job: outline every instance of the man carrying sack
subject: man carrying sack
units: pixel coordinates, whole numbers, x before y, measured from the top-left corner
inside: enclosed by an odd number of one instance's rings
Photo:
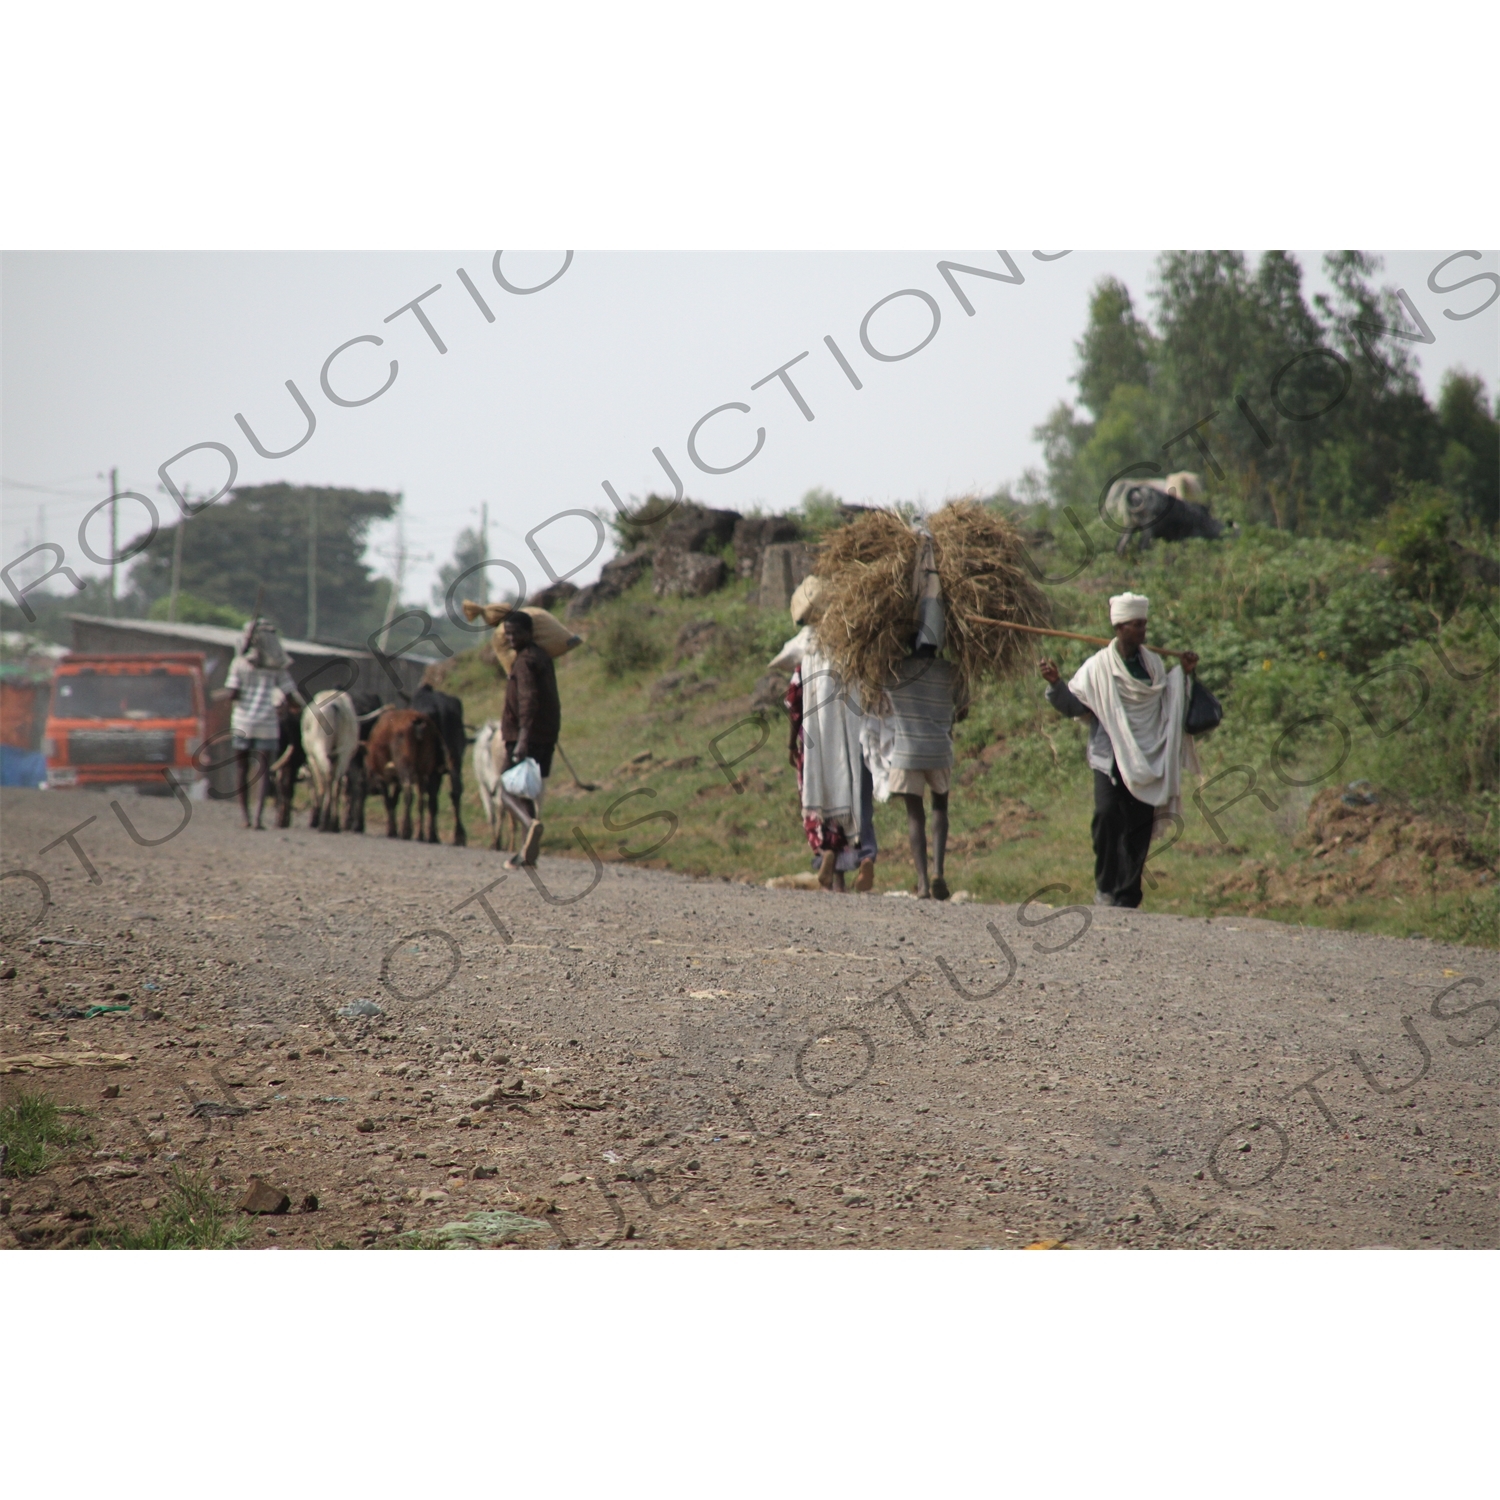
[[[535,641],[532,618],[519,608],[506,615],[503,622],[505,646],[515,654],[509,671],[501,720],[501,736],[506,751],[506,768],[501,779],[500,800],[527,830],[521,852],[507,861],[507,866],[535,865],[543,833],[539,812],[560,731],[560,703],[552,657]],[[507,776],[529,759],[536,763],[540,779],[533,797],[518,795],[505,784]]]
[[[1169,823],[1181,818],[1181,770],[1199,771],[1193,741],[1183,732],[1192,675],[1199,659],[1195,652],[1182,652],[1182,665],[1167,671],[1160,656],[1145,647],[1149,598],[1129,592],[1110,598],[1110,619],[1115,641],[1092,655],[1066,685],[1052,660],[1039,661],[1039,671],[1049,685],[1046,696],[1053,708],[1069,717],[1088,719],[1092,726],[1086,759],[1094,772],[1095,802],[1092,830],[1095,858],[1096,906],[1139,907],[1142,877],[1151,841]]]
[[[271,781],[271,762],[278,750],[280,731],[277,700],[278,692],[300,709],[304,703],[288,670],[289,661],[274,625],[268,620],[257,616],[248,623],[239,652],[232,661],[221,694],[232,700],[231,721],[232,746],[237,766],[238,792],[244,829],[263,830],[264,807]],[[249,801],[252,757],[255,762],[260,788],[255,818],[252,826]]]

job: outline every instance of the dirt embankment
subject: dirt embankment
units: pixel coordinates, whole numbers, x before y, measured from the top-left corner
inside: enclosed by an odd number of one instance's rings
[[[1218,896],[1251,896],[1250,914],[1294,904],[1335,907],[1368,895],[1398,896],[1412,901],[1460,892],[1476,892],[1494,884],[1498,873],[1460,828],[1414,811],[1398,792],[1365,783],[1321,789],[1309,807],[1304,828],[1293,841],[1299,856],[1286,862],[1247,859],[1241,870],[1214,885]]]

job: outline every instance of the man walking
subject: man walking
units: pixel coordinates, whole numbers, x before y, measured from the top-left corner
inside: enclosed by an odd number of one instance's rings
[[[949,825],[949,799],[953,753],[952,728],[955,716],[956,675],[951,664],[937,658],[931,646],[918,644],[917,653],[900,664],[887,692],[893,743],[890,759],[889,794],[901,796],[907,809],[909,844],[915,868],[918,899],[948,900],[950,893],[945,877],[945,859]],[[929,883],[924,792],[930,790],[932,799],[933,875]]]
[[[505,746],[506,770],[529,758],[537,762],[544,785],[535,800],[517,796],[500,786],[502,802],[526,829],[522,850],[506,862],[508,867],[535,865],[543,834],[540,807],[560,731],[560,703],[552,657],[535,641],[532,617],[518,608],[511,611],[502,622],[506,645],[515,652],[507,683],[501,722],[501,738]]]
[[[1149,598],[1129,592],[1110,599],[1110,618],[1115,640],[1086,660],[1066,685],[1052,660],[1038,662],[1051,706],[1066,716],[1088,720],[1092,728],[1086,757],[1094,773],[1095,807],[1092,830],[1095,858],[1096,906],[1139,907],[1142,877],[1152,837],[1163,825],[1181,817],[1181,769],[1198,772],[1195,751],[1183,728],[1190,688],[1188,681],[1198,662],[1198,654],[1184,651],[1181,668],[1166,669],[1160,656],[1146,648]]]
[[[232,701],[231,722],[232,745],[236,759],[243,828],[252,828],[249,806],[250,764],[253,756],[260,788],[253,828],[263,830],[263,812],[271,778],[269,765],[280,744],[280,727],[276,695],[278,691],[299,708],[304,704],[287,669],[288,660],[275,628],[266,619],[256,618],[248,624],[240,652],[233,660],[227,674],[224,691]]]

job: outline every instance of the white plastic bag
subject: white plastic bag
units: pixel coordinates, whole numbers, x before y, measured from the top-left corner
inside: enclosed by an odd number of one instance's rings
[[[501,780],[504,789],[512,795],[535,802],[542,792],[542,778],[538,762],[533,758],[528,757],[502,773]]]

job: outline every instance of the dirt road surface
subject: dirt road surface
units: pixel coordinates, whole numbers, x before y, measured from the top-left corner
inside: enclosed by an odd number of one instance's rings
[[[0,1051],[6,1059],[106,1054],[130,1059],[115,1069],[6,1062],[0,1090],[40,1089],[86,1110],[90,1141],[38,1178],[5,1182],[4,1245],[82,1244],[98,1226],[146,1223],[175,1171],[201,1172],[234,1201],[255,1175],[291,1198],[292,1212],[253,1218],[251,1246],[386,1246],[501,1208],[536,1220],[513,1247],[1214,1247],[1495,1246],[1498,1238],[1495,1061],[1500,1041],[1500,962],[1486,951],[1269,924],[1072,907],[1057,889],[1027,908],[771,891],[605,863],[543,858],[534,882],[490,852],[305,830],[241,832],[233,807],[198,803],[182,832],[153,847],[135,843],[103,794],[5,792],[4,866],[41,875],[53,901],[24,876],[0,882],[4,946]],[[162,839],[182,818],[170,799],[120,798],[140,837]],[[75,1014],[116,996],[132,1008],[86,1020]],[[362,1000],[381,1014],[347,1019],[339,1012]],[[61,836],[92,817],[74,836],[99,880]]]

